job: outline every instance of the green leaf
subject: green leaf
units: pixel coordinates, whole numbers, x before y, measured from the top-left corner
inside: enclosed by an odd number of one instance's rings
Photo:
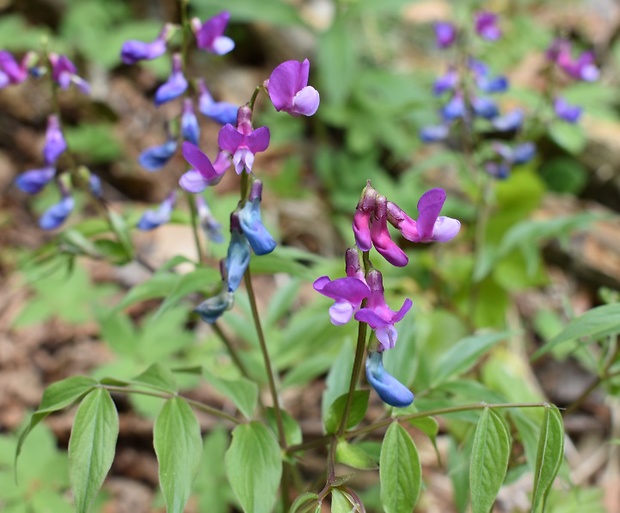
[[[563,149],[572,154],[580,154],[584,149],[587,141],[582,127],[581,126],[560,121],[555,121],[549,128],[549,135],[554,142]]]
[[[386,513],[411,513],[415,506],[421,489],[421,466],[416,446],[407,431],[395,421],[387,430],[382,446],[380,460],[380,491],[381,501]]]
[[[500,342],[506,339],[509,334],[506,331],[501,333],[489,333],[481,335],[468,337],[459,341],[440,357],[436,365],[432,386],[434,387],[451,377],[465,372],[475,365],[481,357],[494,346]]]
[[[323,393],[321,407],[322,416],[325,424],[325,419],[332,404],[339,396],[348,390],[353,364],[353,350],[347,340],[342,346],[328,373],[326,381],[326,387]]]
[[[72,151],[80,155],[82,162],[86,159],[89,162],[99,164],[114,161],[123,155],[123,147],[114,135],[114,125],[110,123],[89,123],[80,123],[79,127],[63,127],[63,132]]]
[[[227,0],[226,9],[231,11],[233,21],[253,22],[262,21],[275,24],[288,25],[300,25],[301,21],[297,9],[292,5],[287,2],[280,0],[261,0],[261,2],[247,2],[247,0]],[[215,15],[222,9],[222,5],[221,0],[196,0],[192,5],[202,13],[201,19]]]
[[[344,464],[356,469],[364,470],[377,469],[377,464],[368,453],[367,453],[360,447],[351,444],[343,440],[339,440],[336,449],[336,461]]]
[[[470,471],[470,482],[472,513],[489,513],[506,475],[511,445],[508,429],[502,417],[490,408],[485,408],[477,426],[474,438]]]
[[[203,376],[208,383],[225,397],[231,400],[239,410],[247,419],[251,419],[255,409],[258,396],[258,387],[254,382],[242,377],[235,380],[229,380],[216,377],[207,370],[203,368]]]
[[[117,309],[122,309],[139,302],[155,298],[164,297],[174,289],[180,277],[172,273],[164,272],[156,274],[150,279],[133,287],[123,299],[117,307]]]
[[[272,432],[265,426],[257,421],[235,427],[232,433],[233,440],[226,453],[225,462],[227,476],[233,490],[242,508],[245,513],[270,513],[275,502],[282,472],[281,451]]]
[[[221,281],[219,272],[212,268],[200,268],[180,276],[175,286],[167,296],[155,315],[155,319],[176,305],[185,297],[193,292],[202,291],[208,286],[217,286]]]
[[[284,247],[278,246],[271,254],[264,255],[259,258],[251,258],[250,267],[252,274],[266,274],[285,273],[308,281],[312,281],[316,278],[315,273],[307,263],[317,263],[323,260],[315,255],[295,248]]]
[[[306,513],[314,509],[318,506],[320,507],[319,498],[318,494],[311,492],[305,492],[296,497],[291,506],[288,513]]]
[[[546,406],[541,430],[536,461],[534,484],[532,503],[532,513],[544,512],[546,499],[563,460],[564,448],[564,432],[562,418],[558,409],[554,405]]]
[[[159,466],[159,479],[167,509],[167,513],[182,513],[190,496],[192,482],[200,465],[202,448],[202,442],[199,424],[190,407],[184,400],[178,397],[174,397],[166,402],[156,420],[153,431],[154,446]]]
[[[177,392],[177,386],[175,378],[170,371],[159,364],[155,363],[142,373],[130,381],[145,385],[152,388],[166,392],[173,393],[173,394]]]
[[[347,419],[346,428],[348,429],[356,425],[363,420],[368,406],[369,394],[369,390],[356,390],[353,394],[353,398],[349,414]],[[334,434],[338,429],[343,416],[347,401],[348,393],[345,393],[336,399],[330,407],[324,420],[325,427],[327,434]]]
[[[283,424],[286,442],[290,446],[302,443],[303,437],[301,427],[294,418],[286,410],[281,410]],[[277,438],[278,434],[277,422],[274,407],[268,407],[265,411],[266,416],[269,426]]]
[[[52,384],[45,389],[39,408],[34,412],[27,427],[21,434],[18,441],[15,457],[16,461],[19,456],[23,443],[30,432],[34,427],[51,413],[62,409],[76,401],[85,395],[97,385],[97,381],[87,377],[79,376],[73,376]]]
[[[75,506],[78,513],[86,513],[99,491],[114,458],[116,442],[119,430],[118,413],[108,391],[102,388],[97,388],[89,393],[82,401],[76,413],[71,433],[68,450],[69,456],[69,476],[74,497]]]
[[[331,513],[351,513],[357,511],[357,510],[348,499],[346,495],[341,491],[337,489],[331,489]]]
[[[109,209],[108,214],[111,226],[117,236],[119,241],[122,245],[128,256],[128,257],[133,258],[134,250],[129,233],[129,229],[123,217]]]
[[[548,352],[558,345],[584,337],[589,337],[590,341],[595,341],[615,333],[620,333],[620,302],[615,304],[605,305],[594,308],[577,318],[572,320],[564,329],[564,330],[535,352],[532,358],[535,359]]]

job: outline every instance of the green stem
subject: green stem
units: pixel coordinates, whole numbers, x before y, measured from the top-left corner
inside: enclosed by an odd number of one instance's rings
[[[211,325],[213,329],[225,346],[231,358],[243,376],[248,379],[252,379],[247,369],[240,358],[238,354],[236,349],[230,340],[222,330],[219,325],[217,321]]]
[[[358,327],[358,333],[356,349],[347,398],[341,422],[338,429],[337,436],[342,437],[345,431],[348,418],[351,408],[356,387],[359,380],[363,362],[363,358],[365,350],[367,329],[368,325],[363,322],[359,322]]]
[[[254,91],[250,100],[248,103],[248,107],[253,111],[256,100],[262,88],[262,86],[257,86]]]
[[[229,421],[235,424],[240,424],[241,422],[236,418],[226,413],[198,401],[181,396],[178,394],[143,390],[126,387],[100,384],[99,387],[108,390],[109,392],[113,392],[127,394],[136,394],[168,399],[178,397],[184,400],[196,409],[203,411],[209,414]]]
[[[188,204],[190,210],[192,231],[197,254],[198,263],[202,265],[205,261],[204,253],[200,241],[198,223],[199,225],[199,221],[196,206],[193,200],[193,195],[187,192],[185,194]]]
[[[269,387],[276,419],[279,443],[282,449],[286,450],[287,444],[285,434],[283,421],[275,383],[275,379],[264,335],[261,324],[257,306],[255,294],[253,289],[250,268],[248,267],[244,275],[244,280],[246,287],[251,308],[253,318],[267,374]]]

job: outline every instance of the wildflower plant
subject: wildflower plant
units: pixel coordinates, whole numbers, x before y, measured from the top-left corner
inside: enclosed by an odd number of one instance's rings
[[[270,153],[278,125],[265,126],[262,106],[270,102],[277,116],[289,116],[297,124],[320,112],[322,99],[311,74],[314,64],[308,59],[290,59],[275,66],[240,105],[215,100],[207,86],[210,76],[191,76],[191,51],[206,52],[218,58],[234,51],[236,42],[226,34],[233,13],[225,11],[206,19],[190,18],[188,1],[182,1],[179,26],[167,23],[149,41],[127,40],[119,50],[121,62],[132,66],[146,60],[169,59],[171,71],[151,97],[155,105],[169,104],[173,117],[165,121],[166,140],[143,150],[137,161],[147,172],[174,172],[173,158],[183,164],[165,198],[131,223],[107,206],[99,179],[77,164],[63,133],[63,118],[57,108],[49,117],[40,167],[23,173],[15,181],[21,190],[34,195],[54,183],[62,198],[39,219],[43,229],[59,228],[75,208],[71,187],[86,186],[105,223],[76,225],[57,239],[73,253],[123,264],[133,262],[150,273],[150,278],[132,288],[116,307],[98,316],[107,338],[122,333],[128,345],[139,337],[141,371],[119,376],[73,376],[50,385],[16,445],[18,456],[32,430],[50,414],[78,403],[69,443],[69,475],[76,512],[89,512],[112,465],[120,427],[115,399],[121,395],[153,398],[161,403],[154,411],[153,441],[161,490],[168,513],[181,513],[200,483],[192,484],[206,462],[219,467],[206,477],[213,490],[216,472],[230,504],[248,513],[320,511],[329,501],[332,511],[366,511],[370,501],[349,479],[352,471],[376,471],[380,498],[372,506],[391,512],[413,512],[424,485],[417,445],[424,435],[435,448],[440,429],[453,439],[448,462],[461,504],[476,513],[490,512],[509,471],[533,473],[532,511],[542,511],[563,460],[563,422],[558,408],[542,400],[521,401],[475,380],[483,358],[495,358],[513,334],[482,323],[462,305],[478,301],[499,250],[488,246],[486,234],[497,179],[511,180],[513,170],[532,161],[537,149],[525,135],[526,112],[519,108],[505,109],[497,97],[509,90],[508,79],[463,49],[467,38],[475,37],[490,46],[503,37],[502,21],[494,12],[475,12],[467,29],[448,22],[435,23],[436,45],[443,51],[461,51],[432,88],[440,103],[438,124],[421,129],[423,142],[459,143],[471,175],[459,193],[430,185],[418,192],[392,191],[363,176],[359,199],[347,205],[346,238],[352,245],[342,253],[344,273],[335,271],[324,259],[283,244],[263,211],[263,197],[268,203],[270,179],[262,173],[262,155]],[[152,319],[157,326],[167,314],[187,311],[186,325],[198,324],[217,340],[217,350],[180,347],[173,340],[156,362],[148,346],[148,325],[138,337],[123,309],[145,299],[164,299]],[[195,245],[195,258],[177,257],[156,269],[133,246],[131,227],[150,232],[173,220],[182,208],[184,198]],[[49,53],[35,59],[28,53],[21,61],[0,51],[0,87],[17,84],[30,74],[50,76],[54,94],[73,85],[85,93],[89,88],[69,59]],[[305,431],[283,392],[323,376],[321,433]],[[440,301],[449,304],[468,331],[451,344],[437,339],[441,352],[422,342],[425,322]],[[549,59],[573,80],[593,80],[597,74],[590,54],[576,57],[558,42]],[[305,482],[299,469],[310,452],[325,459],[324,471],[312,482]],[[225,408],[197,399],[185,390],[198,383],[207,384],[226,402]],[[221,216],[223,200],[217,185],[225,178],[239,188],[232,210]],[[474,214],[462,218],[449,203],[464,191],[473,198]],[[272,291],[255,277],[259,274],[288,274],[296,278]],[[555,95],[554,112],[570,124],[580,116],[574,107]],[[422,266],[440,255],[442,265],[424,283]],[[196,413],[208,415],[222,427],[205,434]],[[205,145],[203,123],[218,123],[218,137]],[[291,306],[302,285],[318,293]],[[469,243],[476,263],[463,257],[465,272],[455,264]],[[210,251],[212,243],[223,244],[220,260]],[[215,463],[201,453],[206,446],[217,455]],[[446,274],[467,277],[444,285]],[[426,286],[432,280],[442,282],[431,294]],[[179,263],[190,264],[186,275],[176,270]],[[270,297],[266,309],[258,299],[259,293]],[[447,298],[443,286],[453,286],[454,298]],[[442,334],[454,338],[449,321]]]

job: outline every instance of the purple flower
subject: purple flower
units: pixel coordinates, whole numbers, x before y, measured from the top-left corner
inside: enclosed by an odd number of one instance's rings
[[[555,40],[547,51],[546,56],[553,61],[569,76],[574,79],[591,82],[599,79],[600,71],[596,65],[595,60],[594,53],[590,51],[583,52],[576,60],[572,58],[570,42],[563,40]]]
[[[502,116],[494,118],[492,122],[493,127],[498,130],[503,132],[506,131],[510,131],[519,129],[522,125],[524,116],[522,111],[520,109],[516,109]]]
[[[209,158],[195,145],[187,141],[182,144],[182,152],[185,159],[193,168],[182,175],[179,182],[180,186],[188,192],[195,193],[202,192],[207,186],[217,184],[224,173],[228,168],[230,164],[229,155],[227,152],[220,152],[214,164],[212,164]]]
[[[177,143],[174,139],[170,139],[161,145],[152,147],[145,150],[139,156],[138,161],[140,165],[150,172],[156,171],[165,166],[175,153],[177,148]]]
[[[216,243],[221,243],[224,239],[221,230],[221,225],[213,215],[205,199],[200,195],[195,195],[195,201],[200,225],[208,239]]]
[[[427,126],[422,128],[419,133],[419,136],[422,142],[426,143],[430,143],[442,141],[448,137],[449,133],[449,126],[444,124],[444,125]]]
[[[67,148],[67,144],[60,126],[59,118],[55,115],[49,116],[46,134],[45,144],[43,152],[46,164],[50,165],[54,163],[57,159]]]
[[[492,176],[500,180],[504,180],[509,176],[511,168],[509,164],[505,161],[499,162],[491,161],[484,164],[485,171]]]
[[[18,64],[13,55],[6,51],[0,51],[0,88],[10,85],[18,84],[24,81],[28,75],[28,67],[34,56],[34,54],[30,52],[25,55],[20,64]]]
[[[63,224],[66,219],[71,213],[74,207],[74,201],[72,197],[68,195],[63,195],[63,196],[59,203],[52,206],[45,211],[39,220],[39,226],[45,230],[53,230]]]
[[[486,40],[493,41],[500,39],[502,35],[502,32],[497,24],[498,20],[498,16],[494,13],[482,11],[475,14],[475,29],[479,36]]]
[[[311,116],[317,111],[320,101],[319,93],[312,86],[308,86],[309,70],[310,64],[307,58],[302,62],[292,60],[286,61],[277,66],[273,71],[269,79],[264,83],[272,102],[277,111],[284,111],[294,116],[302,115]]]
[[[223,35],[227,27],[230,17],[230,13],[225,11],[201,23],[196,17],[192,21],[192,28],[196,36],[197,44],[198,48],[218,55],[223,55],[234,49],[235,45],[234,41],[230,38]]]
[[[360,309],[355,315],[356,320],[367,323],[375,332],[377,338],[380,344],[380,351],[389,349],[394,347],[398,335],[394,325],[403,318],[412,306],[412,301],[407,298],[404,302],[400,310],[396,312],[391,310],[385,302],[382,276],[380,272],[374,269],[369,271],[366,279],[370,294],[367,299],[365,307]]]
[[[418,202],[417,207],[419,214],[417,222],[412,219],[394,203],[389,202],[387,207],[389,220],[401,233],[404,238],[413,242],[447,242],[456,236],[460,229],[460,222],[452,218],[439,215],[446,198],[446,192],[440,188],[430,190],[423,194]]]
[[[451,66],[446,73],[446,74],[438,78],[435,82],[433,88],[433,92],[435,96],[439,96],[447,91],[453,91],[458,83],[458,79],[459,79],[457,71]]]
[[[502,143],[493,143],[493,150],[501,157],[501,161],[492,161],[486,162],[484,166],[487,173],[499,179],[506,179],[509,175],[512,166],[526,163],[534,157],[536,149],[532,142],[524,142],[513,147]]]
[[[248,200],[243,207],[239,211],[239,219],[241,228],[256,255],[264,255],[272,252],[275,248],[277,244],[265,227],[262,222],[260,206],[262,191],[262,182],[256,178],[252,184]]]
[[[387,224],[387,199],[383,196],[376,196],[374,209],[370,224],[370,233],[372,242],[376,250],[390,263],[395,266],[400,267],[406,266],[408,262],[408,257],[404,252],[391,238]]]
[[[455,119],[460,117],[464,117],[465,113],[465,104],[462,94],[457,93],[445,104],[441,110],[441,115],[444,121],[451,121]]]
[[[77,75],[76,67],[70,59],[64,55],[58,55],[54,53],[49,54],[49,58],[52,68],[52,79],[59,85],[61,89],[67,89],[71,83],[75,84],[82,93],[88,94],[90,90],[89,84],[82,78]]]
[[[225,125],[220,131],[218,137],[218,141],[219,147],[233,155],[233,161],[236,173],[241,174],[244,169],[251,174],[255,154],[266,150],[269,144],[270,134],[268,127],[260,127],[255,130],[252,129],[251,121],[252,111],[248,106],[243,106],[238,110],[237,129],[230,124]]]
[[[561,97],[557,97],[554,101],[554,110],[556,114],[559,118],[564,120],[570,123],[576,123],[579,119],[582,113],[582,108],[574,105],[570,105],[565,99]]]
[[[372,246],[370,227],[371,218],[375,207],[375,203],[377,195],[377,191],[372,187],[368,181],[362,193],[362,195],[357,205],[353,220],[352,226],[356,244],[359,249],[365,252],[370,250]]]
[[[405,407],[410,405],[414,399],[414,394],[406,387],[384,369],[382,359],[382,352],[369,352],[366,364],[366,373],[367,379],[370,384],[377,393],[383,402],[395,407]]]
[[[512,160],[512,164],[522,164],[526,163],[531,160],[534,156],[536,152],[536,148],[534,143],[530,142],[524,142],[514,147],[513,151]]]
[[[484,92],[488,94],[497,93],[501,93],[507,91],[509,87],[509,81],[505,76],[499,75],[494,77],[484,76],[480,76],[476,79],[476,83],[479,89]]]
[[[15,182],[18,188],[29,194],[36,194],[42,190],[54,177],[56,171],[54,167],[49,166],[44,168],[30,170],[18,175]]]
[[[194,110],[193,101],[187,97],[184,101],[183,111],[181,118],[181,134],[185,140],[197,145],[200,137],[200,128]]]
[[[198,313],[202,320],[210,324],[215,323],[220,316],[226,311],[232,308],[234,301],[234,294],[225,288],[217,295],[209,298],[196,307],[194,312]]]
[[[498,116],[499,110],[495,102],[488,98],[484,97],[473,97],[471,100],[471,104],[473,111],[476,116],[481,117],[487,119],[492,119]]]
[[[166,44],[173,30],[173,25],[166,23],[156,39],[149,43],[135,40],[129,40],[123,43],[121,51],[121,58],[122,62],[129,65],[134,64],[142,60],[152,60],[161,56],[166,52]]]
[[[456,27],[452,23],[446,22],[436,22],[434,26],[435,33],[437,46],[442,49],[448,48],[455,42],[457,34]]]
[[[92,193],[95,197],[102,198],[103,196],[103,192],[102,188],[101,179],[96,175],[90,173],[89,180],[89,186]]]
[[[223,125],[228,124],[232,124],[236,122],[239,107],[234,104],[227,102],[215,102],[207,88],[204,80],[200,79],[198,83],[198,87],[200,92],[199,99],[199,111],[204,115]]]
[[[180,54],[177,53],[172,56],[172,68],[171,73],[167,81],[159,87],[155,93],[154,101],[157,106],[172,100],[183,94],[186,90],[188,86],[188,82],[183,73],[182,64],[182,59]]]
[[[240,284],[246,270],[249,265],[251,256],[249,243],[242,231],[237,213],[233,212],[230,219],[231,238],[225,263],[226,274],[228,283],[228,291],[233,292],[237,290]]]
[[[349,276],[332,280],[327,276],[322,276],[316,280],[313,284],[314,289],[321,294],[334,300],[336,302],[329,308],[329,312],[331,323],[338,326],[346,324],[359,309],[363,300],[367,298],[370,294],[370,290],[364,281],[357,278]]]
[[[159,206],[157,209],[151,209],[144,212],[136,227],[143,231],[149,231],[154,229],[169,221],[176,201],[176,193],[174,190]]]

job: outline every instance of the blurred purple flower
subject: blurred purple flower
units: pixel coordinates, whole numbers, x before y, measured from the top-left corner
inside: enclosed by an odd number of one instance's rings
[[[502,33],[498,25],[498,17],[496,14],[489,12],[483,11],[475,14],[475,29],[479,36],[486,40],[493,41],[500,39],[502,35]]]
[[[168,40],[174,29],[173,24],[165,24],[156,39],[149,43],[136,40],[128,40],[123,43],[121,51],[121,58],[122,62],[129,65],[134,64],[142,60],[152,60],[161,56],[166,52],[166,45]]]
[[[435,33],[437,46],[442,49],[448,48],[456,41],[457,31],[455,25],[451,23],[447,22],[435,22],[434,27]]]
[[[216,102],[209,92],[203,79],[200,79],[198,83],[199,93],[199,111],[204,115],[223,125],[228,124],[232,124],[236,122],[239,107],[234,104],[227,102]]]
[[[42,190],[54,177],[56,171],[54,167],[50,166],[44,168],[29,170],[18,175],[15,181],[16,184],[19,189],[29,194],[36,194]]]
[[[594,53],[590,51],[583,52],[577,59],[573,59],[571,49],[571,43],[565,40],[557,39],[551,45],[546,53],[547,58],[554,62],[569,76],[574,79],[591,82],[599,79],[600,71],[596,65]]]
[[[455,68],[450,67],[446,73],[442,76],[437,79],[434,83],[433,92],[435,96],[439,96],[447,91],[452,91],[456,88],[459,79],[458,74]]]
[[[460,117],[464,117],[465,113],[465,103],[462,94],[456,93],[442,108],[440,112],[443,120],[446,121],[451,121]]]
[[[98,176],[94,174],[90,174],[89,179],[89,186],[91,191],[93,195],[99,198],[103,198],[103,191],[102,187],[101,180]]]
[[[193,168],[182,175],[179,182],[180,186],[189,193],[197,193],[202,192],[207,186],[217,184],[230,165],[229,154],[226,152],[220,152],[217,157],[215,163],[212,164],[209,158],[195,145],[187,141],[182,144],[182,152],[185,159]]]
[[[176,201],[176,193],[174,190],[159,206],[157,209],[150,209],[144,212],[137,225],[138,230],[149,231],[154,229],[169,221]]]
[[[60,121],[56,115],[50,115],[48,120],[45,143],[43,153],[46,164],[50,165],[55,163],[57,159],[67,148],[67,144],[60,126]]]
[[[52,67],[52,79],[58,84],[61,89],[67,89],[71,83],[75,84],[82,93],[89,94],[90,90],[89,84],[82,78],[77,75],[77,70],[74,64],[67,56],[50,53],[49,56],[49,60]]]
[[[578,106],[574,105],[570,105],[563,97],[557,97],[554,101],[554,110],[556,114],[559,118],[572,124],[576,123],[579,119],[582,113],[582,108]]]
[[[492,124],[495,129],[502,132],[506,131],[510,131],[519,129],[522,125],[524,116],[522,110],[516,109],[502,116],[497,117],[492,120]]]
[[[489,98],[483,97],[473,97],[471,100],[471,104],[473,111],[476,116],[481,117],[487,119],[492,119],[498,116],[499,110],[495,102]]]
[[[206,201],[203,196],[197,194],[195,197],[195,201],[200,225],[208,239],[216,243],[220,243],[224,241],[223,235],[221,231],[221,225],[213,215]]]
[[[57,228],[64,223],[68,216],[70,215],[74,208],[74,201],[72,197],[68,195],[63,195],[62,199],[56,204],[48,208],[43,214],[39,220],[39,226],[45,230],[52,230]]]
[[[251,109],[247,106],[243,106],[238,110],[237,129],[230,124],[225,125],[220,131],[218,137],[218,144],[221,149],[227,151],[232,155],[236,173],[241,174],[245,169],[248,173],[252,172],[255,154],[266,150],[269,144],[270,134],[268,127],[260,127],[255,130],[252,129],[251,119],[252,113]]]
[[[383,401],[393,407],[405,407],[411,405],[414,399],[414,394],[406,387],[384,369],[382,359],[382,351],[370,351],[368,355],[366,363],[366,375],[369,383]]]
[[[230,38],[223,35],[229,22],[230,16],[230,12],[224,11],[202,23],[196,18],[192,19],[192,29],[195,34],[198,48],[218,55],[223,55],[231,51],[235,48],[235,42]]]
[[[426,143],[430,143],[442,141],[448,137],[449,133],[449,125],[443,124],[444,125],[427,126],[422,128],[419,133],[419,136],[422,142]]]
[[[196,145],[198,145],[200,134],[200,127],[194,111],[193,100],[186,98],[183,105],[183,111],[181,117],[181,134],[184,139]]]
[[[284,111],[294,116],[304,115],[309,116],[313,115],[318,109],[320,101],[320,97],[318,91],[311,86],[308,86],[309,70],[310,64],[307,58],[302,62],[292,60],[286,61],[277,66],[272,72],[270,78],[264,83],[273,104],[277,111]]]
[[[173,139],[169,139],[164,144],[148,148],[141,153],[138,159],[140,165],[150,172],[157,171],[166,165],[176,152],[177,146],[177,142]]]
[[[188,86],[188,82],[183,73],[182,59],[180,54],[177,53],[172,56],[172,68],[171,73],[166,82],[159,87],[155,93],[154,101],[157,106],[177,98],[185,92]]]
[[[33,52],[28,52],[23,58],[19,65],[12,54],[7,51],[0,51],[0,89],[10,85],[18,84],[24,81],[28,75],[28,69],[32,61],[35,56]]]

